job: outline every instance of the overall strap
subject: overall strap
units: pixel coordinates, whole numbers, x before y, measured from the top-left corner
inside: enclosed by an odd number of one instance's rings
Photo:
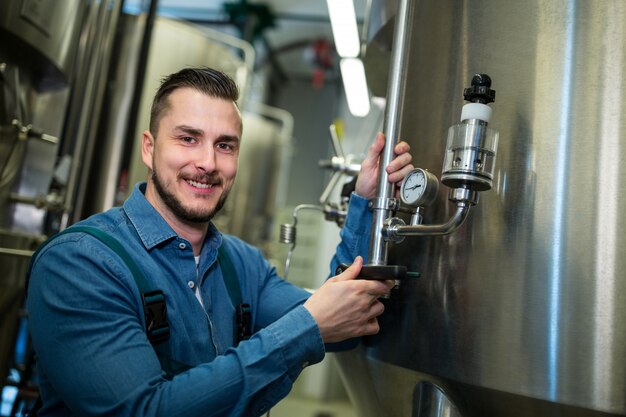
[[[252,333],[251,316],[251,309],[250,304],[244,303],[239,282],[236,271],[223,244],[218,250],[218,262],[221,269],[224,281],[232,303],[236,311],[236,324],[235,335],[236,333],[235,344],[237,345],[240,341],[249,339]]]
[[[39,247],[33,256],[27,274],[27,287],[33,261],[42,249],[46,246],[54,239],[60,236],[68,233],[81,232],[86,233],[96,238],[105,244],[119,256],[124,262],[131,272],[135,282],[141,294],[147,331],[147,336],[151,343],[159,343],[168,339],[170,334],[169,326],[166,315],[166,307],[164,293],[160,290],[153,290],[137,265],[124,248],[115,238],[103,231],[97,228],[88,226],[72,226],[55,235],[50,238]]]
[[[32,257],[27,273],[26,288],[28,284],[33,262],[42,249],[56,238],[64,234],[76,232],[86,233],[96,238],[105,244],[121,258],[130,270],[141,295],[144,309],[148,339],[153,345],[167,340],[171,334],[167,320],[165,298],[162,290],[153,290],[138,266],[118,240],[98,228],[87,226],[72,226],[51,237],[40,246]],[[218,249],[218,261],[232,303],[236,311],[236,345],[239,341],[248,339],[251,335],[251,310],[249,304],[244,303],[238,278],[234,267],[226,251],[223,246]],[[193,367],[186,364],[161,355],[157,353],[165,377],[169,379],[178,374]]]

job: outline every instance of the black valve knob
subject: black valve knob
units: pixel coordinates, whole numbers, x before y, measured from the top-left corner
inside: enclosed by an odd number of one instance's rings
[[[485,104],[490,103],[495,101],[496,91],[490,88],[491,86],[491,78],[486,74],[475,74],[472,79],[470,87],[464,89],[464,98],[466,101]]]

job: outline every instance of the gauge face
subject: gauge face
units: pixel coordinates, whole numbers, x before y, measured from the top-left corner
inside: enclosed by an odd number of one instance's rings
[[[401,191],[401,196],[404,203],[410,205],[414,205],[419,201],[425,190],[426,184],[426,176],[422,169],[415,169],[406,176],[402,184]]]
[[[409,173],[402,182],[401,189],[401,199],[406,205],[416,206],[429,204],[436,196],[438,191],[438,181],[434,175],[420,168],[416,168]]]

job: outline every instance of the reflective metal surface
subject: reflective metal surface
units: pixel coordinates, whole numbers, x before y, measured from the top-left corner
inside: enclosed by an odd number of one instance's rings
[[[114,0],[95,2],[72,0],[49,2],[30,0],[5,0],[0,3],[0,384],[6,385],[9,366],[25,384],[32,373],[24,361],[25,333],[18,333],[17,326],[23,315],[20,311],[24,297],[24,278],[30,255],[48,234],[58,230],[60,224],[53,217],[74,208],[75,201],[71,196],[82,164],[88,165],[87,157],[81,150],[88,139],[89,128],[77,129],[78,119],[91,120],[98,114],[105,74],[107,69],[120,1]],[[67,159],[74,161],[73,175],[60,175],[59,162]]]
[[[80,32],[88,2],[83,1],[69,0],[50,2],[31,0],[16,1],[12,0],[6,0],[0,3],[0,39],[3,43],[3,51],[10,51],[17,59],[21,60],[35,72],[34,76],[40,89],[57,88],[67,83],[74,72],[75,60],[75,51],[78,45]]]
[[[5,380],[8,373],[9,366],[13,363],[14,345],[8,341],[14,341],[18,324],[18,313],[23,301],[23,279],[30,259],[28,255],[42,242],[26,233],[12,232],[0,227],[0,373],[3,377],[1,386],[5,385]]]
[[[415,392],[415,417],[460,417],[458,410],[448,398],[440,387],[428,381],[422,381],[417,386]]]
[[[433,381],[443,388],[463,416],[626,416],[626,238],[624,217],[626,173],[620,161],[626,160],[626,113],[623,106],[626,100],[626,2],[619,0],[572,1],[524,0],[421,0],[417,2],[410,51],[411,64],[404,103],[401,137],[414,147],[415,165],[440,175],[448,127],[458,122],[463,101],[462,90],[475,72],[489,73],[497,94],[491,126],[501,132],[492,190],[481,194],[480,203],[460,229],[450,236],[408,238],[390,252],[389,263],[402,263],[423,276],[405,284],[387,300],[379,336],[366,339],[363,349],[339,355],[360,417],[417,415],[413,392],[421,381]],[[424,224],[442,222],[452,209],[444,186],[436,203],[424,213]]]

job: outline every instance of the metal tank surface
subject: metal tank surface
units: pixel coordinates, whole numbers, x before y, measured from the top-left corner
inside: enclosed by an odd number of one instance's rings
[[[17,1],[13,0],[6,0],[0,3],[0,39],[3,43],[2,48],[3,56],[8,50],[20,60],[25,72],[30,73],[36,82],[39,89],[54,89],[64,87],[75,71],[75,51],[78,45],[80,32],[88,2],[72,0],[67,0],[52,2],[46,2],[30,0]]]
[[[448,127],[459,122],[464,89],[474,73],[489,73],[497,94],[490,125],[501,134],[492,191],[484,192],[462,228],[447,236],[411,237],[391,247],[388,263],[406,265],[409,271],[420,272],[422,277],[403,282],[385,303],[386,311],[380,319],[381,333],[364,339],[358,350],[336,354],[359,417],[555,417],[626,416],[626,255],[625,211],[626,155],[626,3],[622,0],[569,1],[565,0],[415,0],[410,37],[409,67],[403,100],[400,136],[412,145],[415,165],[441,176]],[[424,211],[424,224],[445,222],[453,208],[447,200],[447,187],[441,185],[438,200]],[[381,66],[393,19],[379,30],[367,49],[377,59],[369,67]]]
[[[104,81],[121,0],[111,0],[104,2],[73,0],[61,0],[50,2],[31,0],[1,0],[0,5],[0,313],[0,388],[12,383],[25,384],[31,372],[26,352],[25,314],[22,309],[24,294],[24,276],[32,252],[49,234],[59,229],[59,219],[67,218],[75,206],[74,192],[83,166],[88,166],[90,157],[85,150],[95,129],[90,127],[99,111],[99,104],[105,85]]]

